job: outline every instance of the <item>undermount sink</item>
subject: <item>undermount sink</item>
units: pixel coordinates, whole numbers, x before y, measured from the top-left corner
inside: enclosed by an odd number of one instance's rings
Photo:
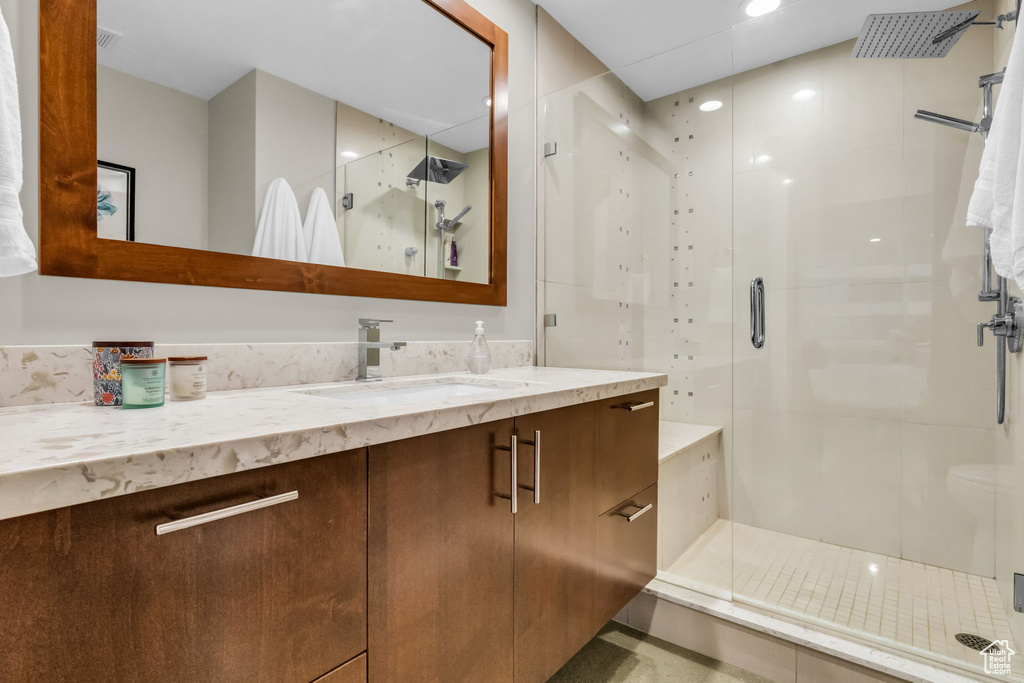
[[[429,380],[398,382],[393,383],[385,382],[361,384],[302,391],[298,393],[368,406],[383,406],[436,401],[454,398],[472,397],[486,394],[507,392],[529,386],[527,382],[508,380],[482,380],[476,381],[459,377],[448,377]]]

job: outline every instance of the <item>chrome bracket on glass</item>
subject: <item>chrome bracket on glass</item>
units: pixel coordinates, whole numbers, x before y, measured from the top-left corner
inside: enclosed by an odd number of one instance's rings
[[[765,295],[763,278],[757,277],[751,281],[750,288],[750,336],[753,347],[759,349],[763,348],[765,341]]]

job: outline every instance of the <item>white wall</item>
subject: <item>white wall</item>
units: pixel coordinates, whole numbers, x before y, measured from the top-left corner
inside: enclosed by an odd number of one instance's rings
[[[534,94],[535,28],[534,5],[526,0],[474,0],[473,5],[509,33],[510,55],[508,307],[493,307],[93,280],[46,277],[35,274],[0,281],[0,344],[63,344],[88,342],[98,336],[147,337],[163,342],[329,341],[354,339],[359,316],[378,316],[397,320],[383,332],[388,339],[419,340],[465,339],[471,337],[473,320],[485,320],[491,338],[532,338],[534,329],[535,197],[535,127]],[[38,12],[35,0],[0,0],[13,37],[21,94],[25,158],[25,185],[21,197],[29,233],[37,242],[38,163]]]
[[[97,70],[98,158],[105,161],[136,168],[136,242],[200,249],[207,247],[207,144],[209,128],[207,101],[100,65]]]
[[[259,208],[254,202],[254,188],[256,184],[256,70],[253,70],[209,100],[210,142],[208,151],[209,177],[209,248],[214,251],[247,255],[252,253]]]

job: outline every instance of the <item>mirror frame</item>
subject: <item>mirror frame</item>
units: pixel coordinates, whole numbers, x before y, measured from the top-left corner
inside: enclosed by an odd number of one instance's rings
[[[97,151],[96,63],[96,0],[39,0],[40,52],[40,192],[39,225],[40,274],[49,275],[264,290],[506,306],[507,297],[507,218],[508,34],[463,0],[422,0],[491,47],[490,172],[490,233],[489,284],[483,284],[232,254],[98,238],[96,226]]]

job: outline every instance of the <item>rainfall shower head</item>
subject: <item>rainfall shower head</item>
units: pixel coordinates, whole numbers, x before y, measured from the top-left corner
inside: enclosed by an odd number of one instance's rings
[[[425,180],[442,184],[448,184],[470,166],[468,164],[427,155],[408,175],[409,179],[420,181]]]
[[[922,110],[918,110],[914,116],[917,119],[932,122],[970,132],[978,132],[982,130],[983,126],[981,124],[957,118]]]
[[[944,11],[885,14],[873,14],[868,16],[852,54],[852,58],[944,58],[967,29],[972,25],[980,14],[980,10],[962,11]]]

